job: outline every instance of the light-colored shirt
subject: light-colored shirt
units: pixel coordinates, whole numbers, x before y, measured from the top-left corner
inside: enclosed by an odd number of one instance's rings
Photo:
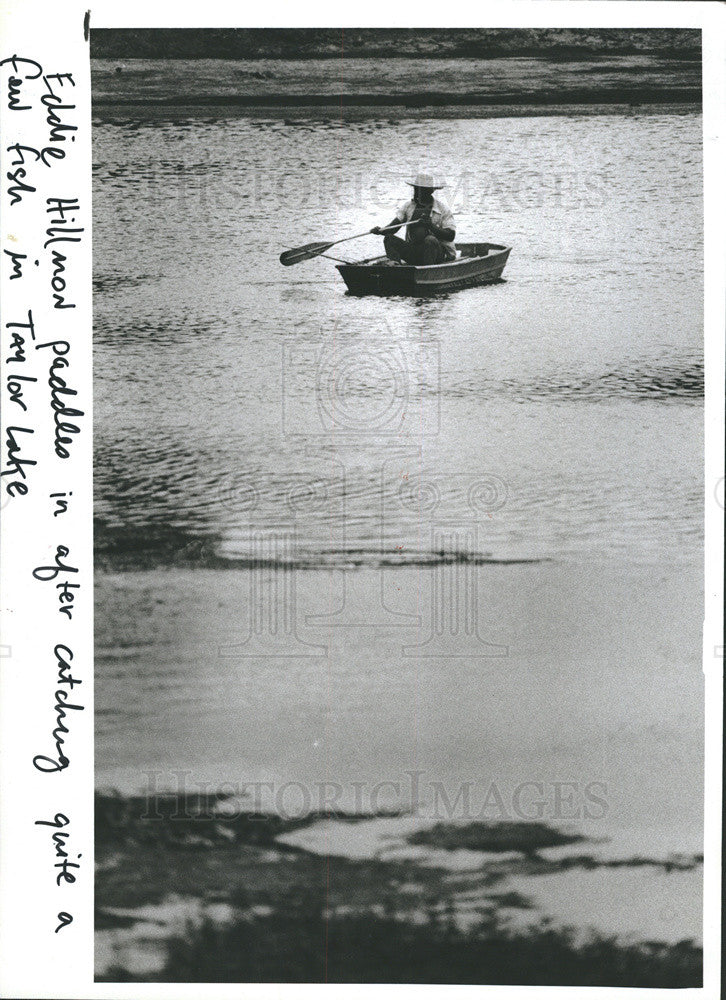
[[[434,195],[430,216],[432,223],[440,228],[456,230],[454,217],[448,205]],[[396,219],[404,223],[412,219],[417,206],[415,200],[411,199],[400,206],[396,213]],[[439,240],[448,259],[455,259],[456,255],[455,243]],[[406,240],[411,240],[409,229],[406,229]]]

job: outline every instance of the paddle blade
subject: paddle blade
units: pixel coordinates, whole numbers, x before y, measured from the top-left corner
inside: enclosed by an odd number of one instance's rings
[[[283,252],[280,256],[280,263],[287,267],[315,257],[330,249],[334,244],[329,242],[321,243],[313,243]]]

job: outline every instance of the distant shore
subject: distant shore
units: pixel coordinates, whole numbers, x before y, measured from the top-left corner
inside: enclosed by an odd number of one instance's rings
[[[425,58],[430,59],[516,57],[529,56],[566,59],[655,53],[664,58],[701,60],[701,32],[693,29],[643,28],[639,29],[595,28],[331,28],[235,28],[195,30],[162,28],[150,29],[95,29],[91,31],[91,55],[93,59],[106,58],[259,59],[356,59]]]
[[[339,113],[344,108],[395,108],[415,112],[425,109],[434,113],[448,109],[461,109],[464,113],[471,109],[550,109],[554,107],[620,106],[630,108],[646,105],[692,106],[701,102],[700,90],[693,88],[684,88],[666,93],[656,90],[585,90],[575,93],[550,92],[536,95],[507,93],[499,94],[464,94],[433,92],[421,92],[402,95],[390,94],[346,94],[334,101],[329,94],[299,94],[172,96],[161,98],[100,98],[93,101],[96,107],[176,107],[180,105],[193,108],[210,107],[230,109],[279,108],[333,108]]]
[[[683,114],[698,111],[700,107],[693,104],[675,104],[667,103],[632,106],[628,104],[581,104],[555,103],[551,105],[455,105],[412,108],[402,105],[389,105],[383,111],[381,105],[349,106],[342,118],[340,105],[320,105],[312,107],[304,104],[290,106],[252,105],[229,105],[224,108],[224,118],[244,117],[274,121],[341,120],[352,122],[389,118],[395,115],[407,120],[474,119],[587,116],[643,114]],[[143,113],[139,114],[139,106],[109,102],[98,106],[94,115],[98,121],[127,121],[133,111],[135,118],[147,121],[173,121],[185,119],[220,118],[220,105],[205,104],[195,105],[170,104],[143,105]]]
[[[684,59],[665,59],[657,53],[554,61],[548,57],[438,58],[435,62],[419,57],[340,59],[332,73],[330,59],[263,60],[165,59],[92,60],[92,86],[94,113],[101,117],[125,112],[144,119],[177,112],[181,108],[193,115],[268,115],[272,118],[309,116],[346,119],[392,116],[399,118],[458,118],[643,111],[698,110],[701,105],[700,63]]]

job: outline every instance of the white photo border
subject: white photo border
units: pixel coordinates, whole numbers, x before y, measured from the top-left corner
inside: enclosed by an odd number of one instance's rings
[[[57,609],[41,607],[26,569],[55,552],[55,524],[34,505],[22,519],[3,509],[3,642],[12,647],[12,656],[0,659],[2,756],[0,762],[3,803],[0,825],[0,993],[17,998],[177,1000],[300,997],[344,994],[348,997],[475,997],[485,991],[490,1000],[530,998],[533,987],[325,985],[217,984],[94,983],[93,975],[93,837],[92,560],[91,537],[92,500],[91,241],[90,49],[82,34],[87,4],[69,0],[61,6],[41,0],[0,0],[0,30],[4,52],[28,52],[58,72],[74,72],[80,131],[74,157],[78,172],[74,192],[86,210],[87,236],[77,258],[85,269],[75,316],[79,351],[86,352],[75,370],[79,399],[85,400],[86,420],[72,474],[63,477],[63,487],[77,494],[73,524],[62,542],[79,555],[86,600],[74,622],[78,661],[83,660],[84,714],[74,725],[74,764],[52,790],[43,775],[28,774],[28,751],[48,736],[48,686],[37,664],[43,657]],[[296,6],[274,2],[243,9],[236,3],[207,1],[202,7],[136,0],[119,3],[100,0],[90,8],[90,29],[164,27],[432,27],[701,28],[703,44],[703,101],[706,421],[704,481],[706,535],[704,653],[706,721],[704,988],[683,991],[684,996],[719,996],[721,917],[721,768],[723,684],[723,512],[718,492],[724,476],[724,303],[726,299],[726,144],[724,135],[726,98],[726,6],[709,2],[651,2],[647,0],[510,0],[427,9],[408,0],[395,4],[374,0],[359,10],[324,2]],[[33,832],[33,820],[62,811],[60,801],[73,803],[73,820],[85,865],[75,887],[76,929],[55,934],[47,919],[59,910],[57,889],[52,881],[47,839]],[[540,997],[631,998],[632,989],[535,987]],[[57,484],[54,466],[39,471],[39,493],[49,494]],[[15,302],[8,292],[9,272],[2,269],[3,324]],[[672,995],[670,990],[638,989],[638,1000]],[[38,326],[55,319],[39,305],[34,314]],[[20,234],[8,231],[7,214],[2,220],[2,245]],[[39,225],[29,212],[27,226]],[[27,553],[34,532],[37,545]]]

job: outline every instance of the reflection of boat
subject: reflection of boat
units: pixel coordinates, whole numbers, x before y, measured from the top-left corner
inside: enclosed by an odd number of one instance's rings
[[[365,261],[336,265],[351,294],[408,295],[426,295],[495,282],[500,279],[510,253],[511,247],[489,243],[456,243],[460,255],[454,260],[435,265],[417,266],[396,263],[383,256]]]

